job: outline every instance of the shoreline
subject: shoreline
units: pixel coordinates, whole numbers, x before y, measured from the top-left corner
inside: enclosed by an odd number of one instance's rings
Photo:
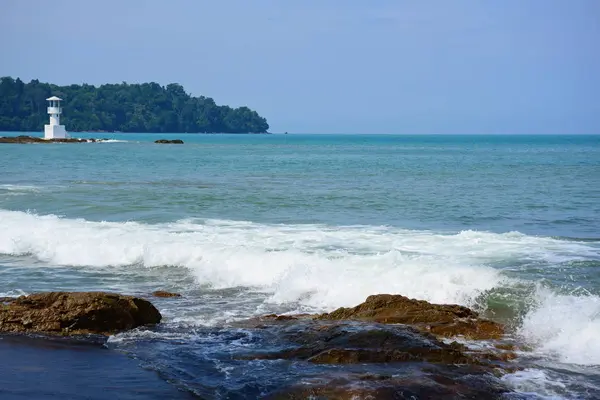
[[[254,346],[238,348],[232,343],[223,342],[227,355],[221,362],[235,362],[250,369],[253,363],[288,363],[300,372],[298,378],[305,379],[311,376],[314,368],[320,370],[318,382],[298,386],[298,382],[288,379],[271,386],[262,398],[276,399],[321,396],[328,398],[393,398],[407,392],[443,399],[459,396],[498,399],[514,390],[500,381],[501,376],[520,370],[516,351],[521,350],[511,340],[507,340],[504,325],[480,318],[478,313],[466,307],[450,304],[434,304],[397,295],[382,294],[369,296],[364,302],[352,308],[341,308],[325,314],[279,315],[272,314],[205,329],[208,336],[242,329],[257,341]],[[87,373],[95,373],[98,366],[80,369],[78,365],[91,358],[100,363],[105,362],[93,352],[102,346],[102,334],[106,339],[104,347],[117,349],[110,339],[142,332],[152,332],[151,337],[170,329],[163,324],[123,325],[120,312],[108,310],[130,307],[132,313],[146,314],[155,307],[145,299],[111,293],[93,292],[44,292],[21,297],[0,299],[0,326],[6,334],[0,335],[0,353],[16,351],[29,344],[15,371],[45,371],[45,363],[33,365],[27,355],[27,350],[38,354],[40,350],[59,349],[68,350],[60,357],[67,362],[56,374],[65,374],[74,369],[78,370],[76,388],[90,378]],[[201,396],[211,396],[211,389],[204,388],[198,393],[182,378],[177,377],[172,365],[166,370],[157,365],[153,369],[177,387],[183,386]],[[71,390],[61,386],[59,378],[49,373],[42,384],[43,390],[58,391]],[[130,344],[144,353],[152,352],[155,346],[141,337]],[[483,349],[475,349],[456,341],[463,339],[474,342],[485,341],[494,345]],[[165,301],[177,301],[179,294],[157,291],[150,295]],[[126,378],[125,387],[116,390],[132,389],[142,377],[135,373]],[[156,398],[158,391],[164,390],[158,385],[143,394]],[[200,350],[203,345],[186,342],[192,352]],[[21,394],[18,389],[9,385],[7,390],[12,394]],[[60,328],[66,315],[73,319],[64,321],[68,328]],[[125,347],[132,360],[139,357]],[[463,380],[460,388],[449,382]],[[178,345],[164,338],[165,346]],[[109,375],[101,380],[109,382],[115,378]],[[337,366],[333,374],[328,366]],[[239,394],[253,396],[253,391]],[[190,378],[203,380],[202,375]],[[144,361],[149,366],[156,363]],[[226,382],[218,379],[218,385]]]

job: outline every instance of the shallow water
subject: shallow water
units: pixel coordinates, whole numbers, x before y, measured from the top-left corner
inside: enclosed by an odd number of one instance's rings
[[[0,398],[5,399],[41,400],[60,399],[75,399],[98,400],[110,398],[126,400],[155,400],[169,398],[192,399],[192,395],[175,387],[160,379],[155,372],[139,368],[136,361],[116,352],[112,352],[90,343],[80,343],[58,339],[25,338],[5,336],[0,339],[0,357],[3,361],[0,367]]]
[[[600,345],[596,339],[600,330],[600,136],[193,135],[172,135],[187,142],[183,145],[155,145],[158,135],[114,134],[110,143],[31,145],[2,145],[0,158],[0,297],[46,290],[109,290],[144,295],[157,289],[181,292],[183,299],[155,299],[167,322],[158,332],[135,332],[112,337],[109,348],[133,355],[143,363],[170,376],[175,387],[222,385],[229,391],[212,393],[217,397],[252,395],[260,388],[261,374],[249,375],[256,367],[227,365],[213,353],[225,354],[248,339],[243,334],[237,342],[231,322],[271,312],[319,312],[359,303],[372,293],[397,293],[438,303],[457,303],[473,307],[511,326],[512,334],[533,349],[520,357],[529,369],[503,378],[526,395],[562,398],[600,398]]]

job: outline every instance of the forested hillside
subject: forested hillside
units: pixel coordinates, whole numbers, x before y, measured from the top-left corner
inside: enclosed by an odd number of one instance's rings
[[[234,108],[216,105],[213,99],[204,96],[193,97],[186,93],[182,86],[174,83],[164,86],[154,83],[132,84],[105,84],[98,87],[86,84],[80,85],[59,86],[33,80],[26,84],[18,78],[4,77],[0,79],[0,131],[41,131],[48,120],[46,98],[55,95],[63,99],[63,114],[61,122],[65,124],[68,131],[102,131],[178,133],[183,132],[198,133],[266,133],[269,127],[266,119],[247,107]]]

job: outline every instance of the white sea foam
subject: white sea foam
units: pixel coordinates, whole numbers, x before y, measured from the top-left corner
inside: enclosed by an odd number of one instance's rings
[[[100,143],[125,143],[129,142],[126,140],[110,139],[104,140],[100,139],[95,142]]]
[[[36,186],[30,185],[7,184],[6,184],[0,184],[0,191],[17,192],[25,192],[23,193],[32,192],[39,192],[40,188]]]
[[[0,210],[0,254],[31,256],[49,265],[93,267],[141,265],[148,267],[171,265],[186,267],[194,274],[198,283],[216,288],[248,287],[265,293],[267,304],[293,304],[302,309],[321,311],[358,304],[369,295],[377,293],[397,293],[437,303],[455,303],[470,305],[485,291],[515,283],[491,266],[509,260],[536,262],[560,262],[598,256],[598,248],[590,244],[510,233],[501,234],[467,231],[456,234],[444,234],[427,231],[412,231],[386,227],[360,226],[335,227],[319,225],[269,225],[246,222],[185,220],[167,224],[156,224],[97,222]],[[600,335],[600,300],[594,296],[576,294],[560,295],[540,288],[532,300],[537,304],[526,317],[519,333],[545,353],[567,363],[600,364],[600,342],[594,339]]]
[[[528,394],[535,399],[552,400],[565,399],[566,386],[564,383],[549,377],[546,372],[536,369],[526,369],[514,373],[505,375],[502,379],[523,394]],[[539,394],[543,392],[543,396]]]
[[[536,346],[537,350],[556,358],[559,362],[587,365],[600,365],[600,344],[597,339],[600,334],[600,297],[590,295],[559,295],[547,289],[540,288],[537,292],[537,307],[527,315],[519,331],[522,336]]]
[[[14,289],[16,290],[9,290],[4,292],[0,292],[0,297],[16,297],[14,298],[24,295],[28,295],[28,293],[24,291],[19,289]]]

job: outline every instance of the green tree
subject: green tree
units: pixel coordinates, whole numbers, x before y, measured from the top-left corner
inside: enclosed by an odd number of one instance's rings
[[[56,95],[64,99],[64,108],[63,121],[70,131],[95,131],[100,130],[130,132],[168,132],[263,133],[270,129],[266,119],[247,107],[233,108],[226,106],[219,106],[209,97],[191,97],[178,83],[171,83],[164,87],[154,82],[138,84],[105,84],[98,87],[89,84],[62,86],[39,82],[35,79],[26,84],[18,78],[4,77],[0,79],[0,130],[9,131],[40,131],[47,120],[46,98]]]

